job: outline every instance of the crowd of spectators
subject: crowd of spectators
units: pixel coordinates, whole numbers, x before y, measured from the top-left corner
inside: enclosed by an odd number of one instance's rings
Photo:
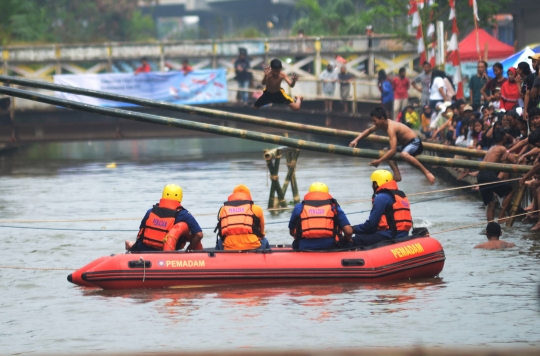
[[[504,144],[508,154],[513,156],[518,163],[533,165],[532,173],[528,174],[519,183],[529,185],[533,191],[534,201],[528,209],[534,211],[539,209],[540,187],[540,176],[535,175],[540,169],[540,93],[540,80],[539,73],[540,53],[530,57],[532,69],[528,62],[520,62],[516,68],[505,68],[499,62],[493,65],[495,77],[490,79],[487,74],[487,63],[482,61],[478,63],[477,74],[470,79],[470,100],[456,99],[455,90],[450,78],[443,72],[431,69],[426,62],[422,74],[413,81],[417,89],[422,92],[422,107],[419,128],[429,141],[486,151],[496,144],[493,137],[495,131],[504,132]],[[533,229],[540,229],[539,216],[537,212],[526,217],[528,221],[537,222]],[[425,76],[431,72],[429,84],[429,104],[427,98],[428,92],[425,87],[428,82]],[[469,170],[462,170],[459,179],[469,175]],[[508,179],[508,173],[500,173],[499,179]],[[416,86],[421,83],[422,88]]]

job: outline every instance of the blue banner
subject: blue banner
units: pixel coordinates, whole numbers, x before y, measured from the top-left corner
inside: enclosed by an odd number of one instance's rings
[[[155,72],[135,74],[116,74],[112,73],[98,74],[54,75],[54,83],[83,88],[148,99],[181,104],[203,104],[227,102],[228,97],[226,75],[225,69],[210,69],[193,71],[186,74],[178,71],[168,72]],[[74,94],[56,92],[57,97],[94,105],[108,107],[116,107],[135,106],[130,104],[111,101]]]

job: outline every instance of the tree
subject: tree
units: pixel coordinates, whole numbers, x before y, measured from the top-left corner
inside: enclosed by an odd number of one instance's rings
[[[410,39],[409,29],[410,19],[404,21],[404,17],[408,14],[409,8],[409,2],[404,0],[366,0],[366,4],[370,7],[375,19],[386,19],[386,30],[395,35],[404,39]],[[451,32],[451,24],[449,20],[450,5],[448,0],[430,0],[431,5],[419,6],[419,11],[423,28],[423,33],[427,35],[427,28],[430,23],[434,23],[438,21],[443,21],[446,30]],[[506,7],[512,0],[498,0],[497,2],[477,0],[478,8],[478,13],[480,18],[479,27],[489,27],[495,24],[494,15],[498,13]],[[467,0],[456,0],[455,5],[458,27],[461,33],[467,33],[474,28],[474,19],[473,11]],[[374,29],[380,33],[380,30]]]
[[[308,35],[316,36],[331,35],[329,36],[358,34],[365,32],[365,27],[370,23],[371,19],[366,12],[359,12],[358,1],[348,0],[299,0],[298,6],[304,14],[301,18],[296,21],[293,27],[293,33],[301,29]]]
[[[106,0],[84,1],[58,0],[0,0],[0,41],[4,45],[14,42],[76,43],[81,42],[114,41],[134,41],[155,38],[154,22],[151,16],[142,14],[138,9],[138,0]]]
[[[372,25],[376,33],[381,33],[391,34],[408,41],[411,40],[409,29],[410,19],[408,15],[409,7],[409,0],[300,0],[298,6],[304,14],[293,26],[293,30],[303,29],[307,35],[319,36],[324,35],[355,35],[364,34],[367,25]],[[449,13],[450,9],[448,0],[431,0],[432,5],[423,7],[420,12],[424,33],[427,33],[427,26],[437,21],[443,21],[447,29],[450,30]],[[480,20],[479,27],[488,27],[494,24],[494,15],[504,9],[512,0],[499,0],[495,2],[484,0],[477,0]],[[472,10],[469,5],[467,0],[456,0],[456,10],[458,26],[462,33],[467,33],[474,27]]]

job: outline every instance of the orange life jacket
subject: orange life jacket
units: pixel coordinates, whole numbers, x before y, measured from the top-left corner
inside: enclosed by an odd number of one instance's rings
[[[164,239],[175,224],[176,217],[180,211],[184,209],[178,201],[167,199],[161,199],[159,204],[154,205],[143,227],[139,230],[138,238],[142,238],[143,243],[158,250],[164,250]]]
[[[260,225],[260,220],[253,212],[252,208],[253,202],[250,195],[242,192],[237,192],[229,196],[228,200],[220,210],[218,214],[218,223],[214,232],[219,231],[218,235],[223,239],[230,235],[253,234],[259,237],[262,237]]]
[[[330,194],[321,192],[312,192],[305,195],[302,203],[303,207],[295,234],[296,238],[337,238],[338,234],[336,220],[337,216],[337,212],[332,211],[338,205],[336,201]]]
[[[410,203],[404,192],[400,191],[395,180],[381,185],[376,191],[375,195],[383,192],[391,194],[394,200],[394,204],[389,208],[387,208],[380,221],[378,226],[378,230],[392,230],[394,236],[399,231],[410,231],[413,225],[411,212],[410,211]]]

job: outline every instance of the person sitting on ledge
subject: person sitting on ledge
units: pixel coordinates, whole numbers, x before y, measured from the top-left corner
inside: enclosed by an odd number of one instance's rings
[[[501,229],[499,224],[495,222],[488,222],[486,229],[486,236],[489,242],[482,243],[475,246],[474,248],[491,249],[496,249],[511,248],[516,246],[514,243],[510,243],[499,239],[502,234]]]

